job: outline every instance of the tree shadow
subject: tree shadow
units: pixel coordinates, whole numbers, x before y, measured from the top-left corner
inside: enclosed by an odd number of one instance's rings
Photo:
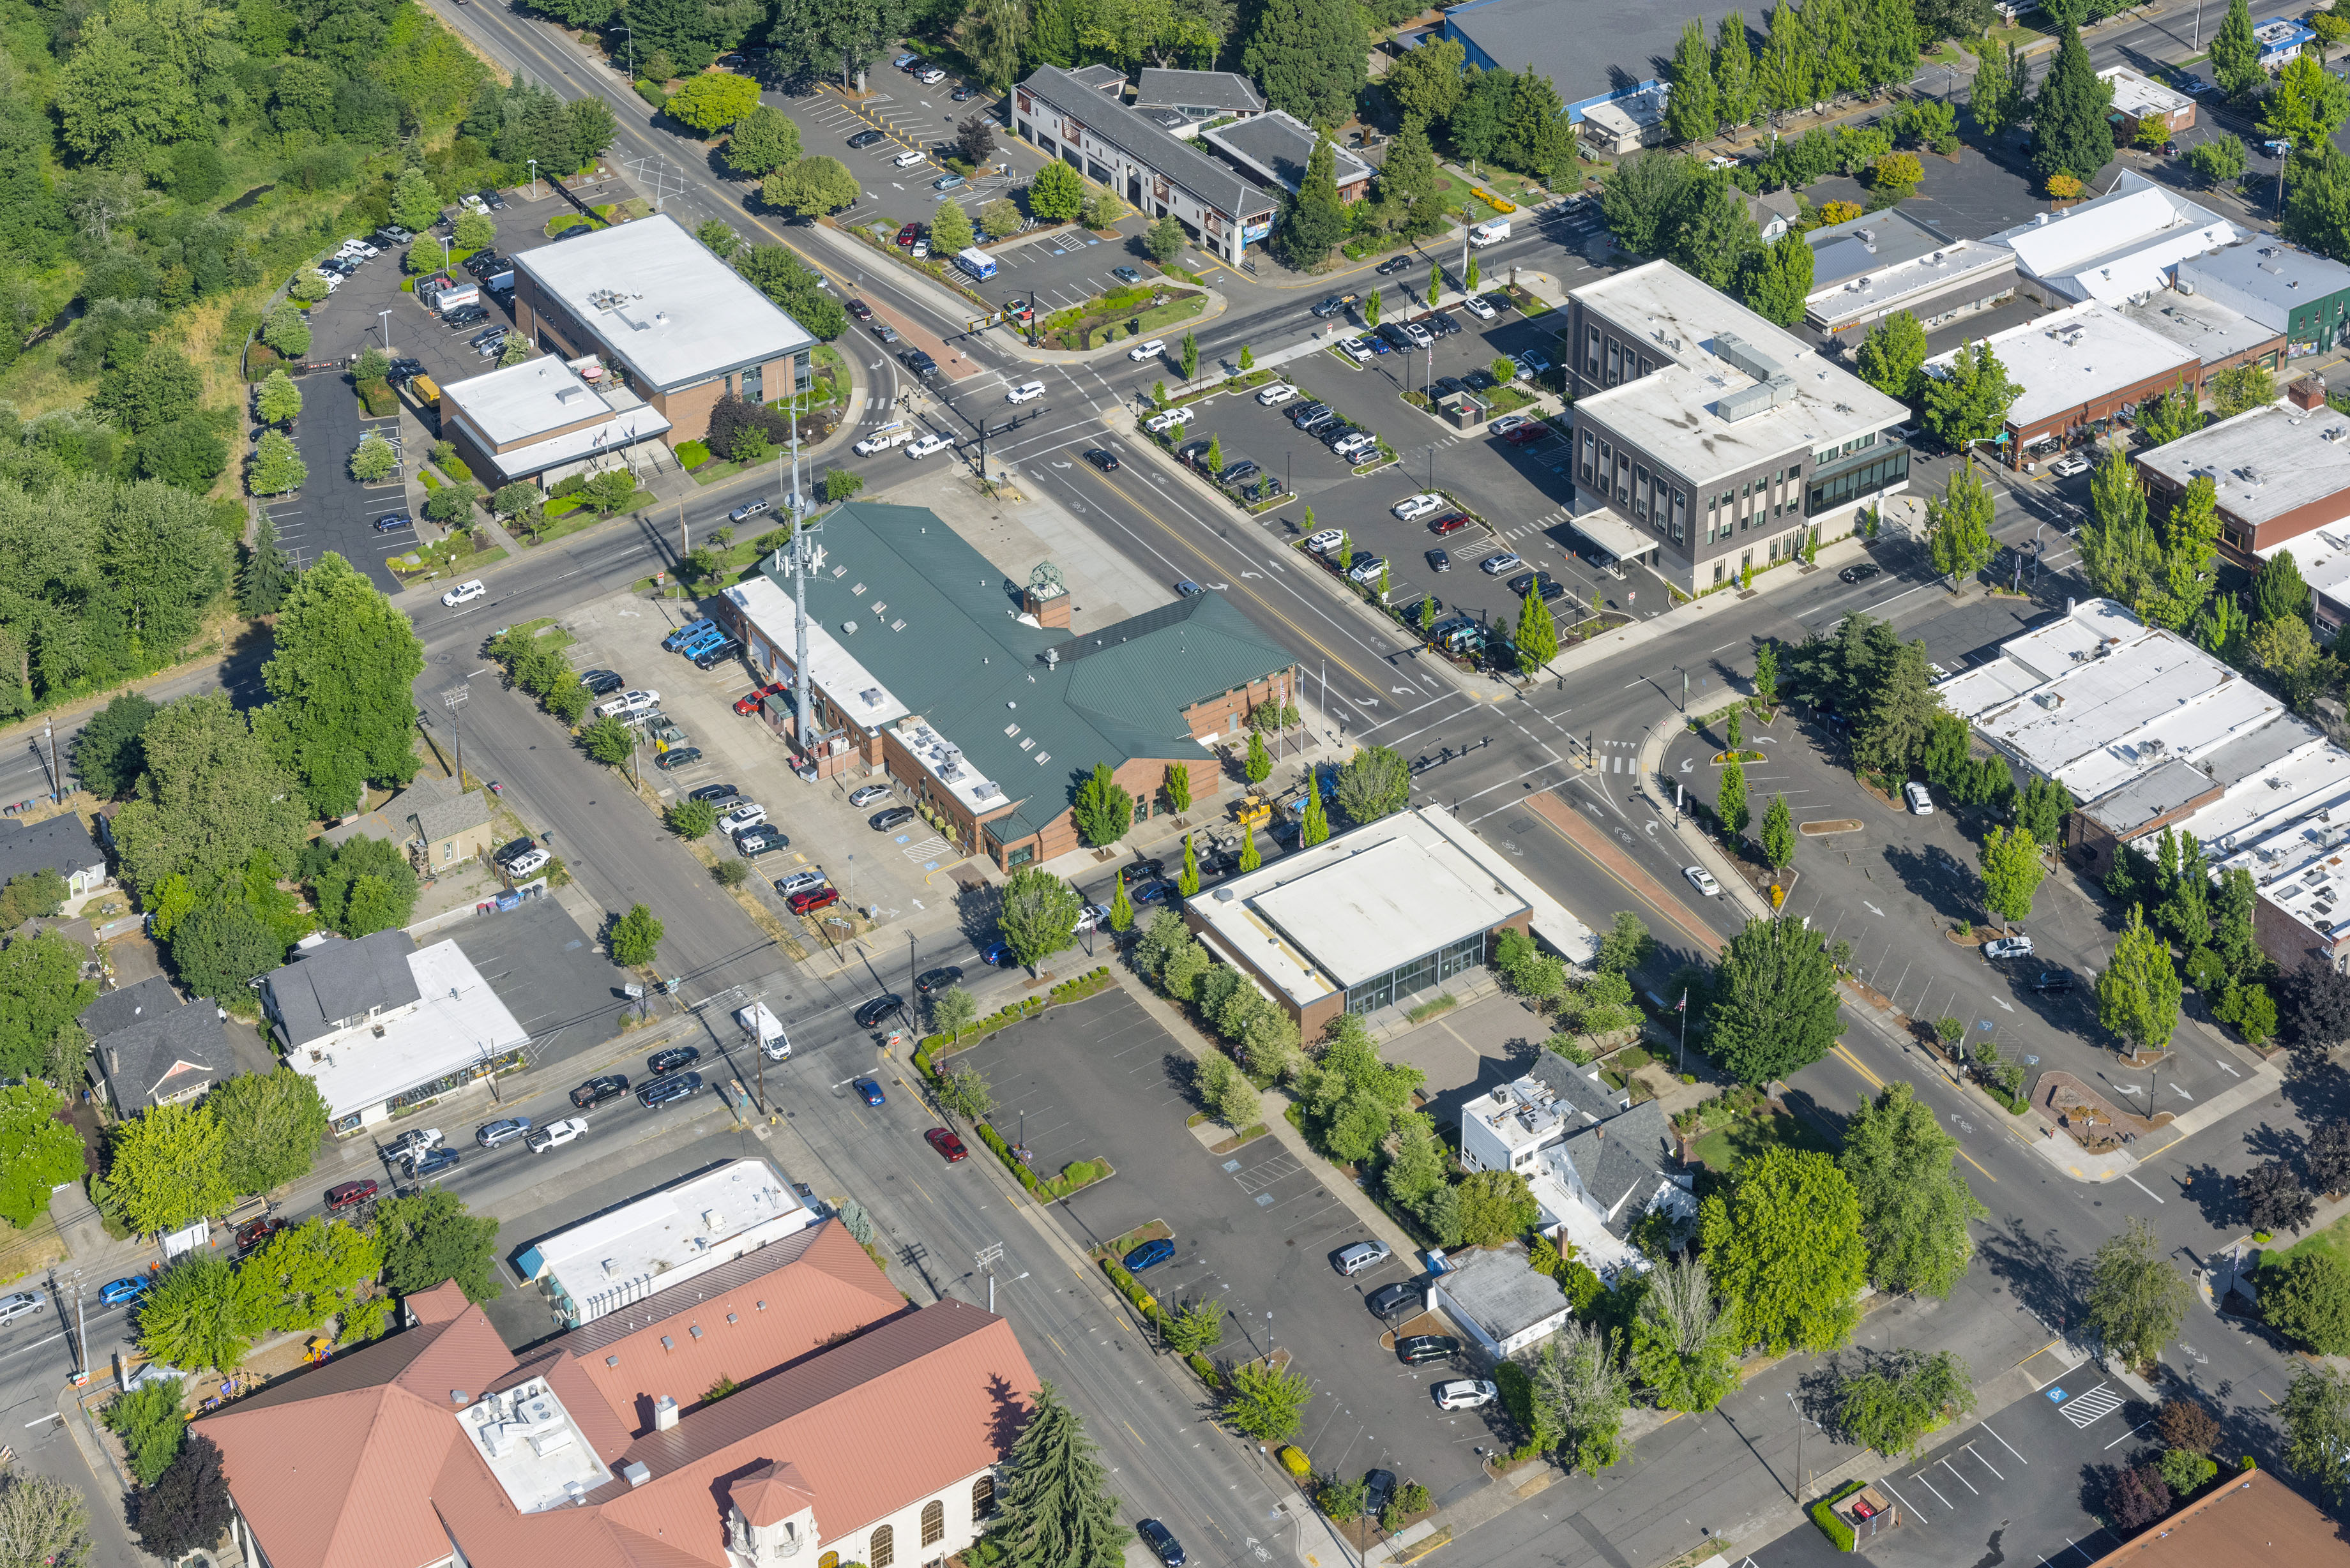
[[[995,938],[1003,910],[1002,890],[991,883],[983,883],[961,886],[954,898],[957,923],[967,940],[983,948]]]
[[[2087,1281],[2087,1259],[2071,1257],[2056,1226],[2035,1234],[2020,1220],[2011,1220],[2003,1229],[1985,1234],[1977,1251],[1990,1274],[2002,1282],[2020,1304],[2054,1328],[2079,1323],[2079,1306]]]
[[[1982,911],[1972,895],[1973,877],[1950,851],[1936,844],[1917,851],[1889,844],[1882,851],[1883,859],[1907,893],[1928,906],[1939,919],[1950,921],[1981,919]]]

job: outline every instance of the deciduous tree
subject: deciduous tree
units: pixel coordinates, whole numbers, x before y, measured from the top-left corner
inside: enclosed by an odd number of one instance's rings
[[[478,1303],[496,1299],[504,1288],[494,1271],[494,1249],[499,1223],[491,1217],[471,1215],[462,1199],[443,1189],[383,1201],[376,1205],[373,1232],[382,1254],[384,1284],[393,1293],[405,1295],[430,1289],[446,1280],[457,1282],[469,1301]]]
[[[1045,164],[1032,178],[1026,191],[1030,213],[1041,222],[1052,223],[1066,223],[1076,217],[1085,199],[1085,183],[1076,170],[1056,160]]]
[[[1710,140],[1717,131],[1720,105],[1714,81],[1712,52],[1706,40],[1702,24],[1692,18],[1685,26],[1674,52],[1669,72],[1670,90],[1667,105],[1666,131],[1672,140],[1688,144]]]
[[[1690,1413],[1711,1410],[1738,1386],[1733,1325],[1724,1319],[1715,1302],[1706,1264],[1701,1258],[1667,1261],[1655,1270],[1630,1331],[1629,1361],[1663,1407]]]
[[[2129,1043],[2134,1053],[2158,1048],[2168,1042],[2177,1023],[2182,990],[2165,938],[2146,926],[2140,907],[2133,905],[2108,966],[2099,973],[2096,984],[2100,1023]]]
[[[1846,1439],[1874,1449],[1889,1459],[1911,1459],[1924,1436],[1975,1408],[1971,1370],[1966,1362],[1948,1350],[1930,1353],[1908,1349],[1864,1357],[1860,1370],[1842,1376],[1836,1392],[1838,1425]]]
[[[1938,571],[1950,577],[1953,591],[1989,564],[1997,547],[1990,534],[1993,517],[1993,502],[1989,489],[1966,464],[1953,465],[1940,494],[1928,498],[1927,519],[1932,557]]]
[[[1616,1334],[1605,1327],[1570,1320],[1542,1349],[1532,1376],[1535,1397],[1549,1412],[1558,1435],[1557,1447],[1568,1467],[1594,1476],[1623,1457],[1622,1418],[1629,1401],[1629,1385],[1619,1358]]]
[[[2176,1333],[2194,1298],[2190,1285],[2168,1259],[2167,1251],[2144,1220],[2132,1216],[2122,1233],[2108,1238],[2093,1255],[2085,1320],[2112,1352],[2134,1367],[2146,1366]]]
[[[669,98],[664,110],[671,118],[709,137],[751,114],[760,104],[760,87],[755,80],[732,72],[721,71],[698,74]]]
[[[2212,73],[2220,87],[2230,95],[2243,94],[2263,79],[2265,73],[2260,63],[2260,49],[2246,0],[2231,0],[2226,15],[2220,20],[2210,52]]]
[[[132,1523],[148,1552],[167,1562],[176,1562],[193,1550],[216,1548],[229,1523],[234,1511],[220,1452],[211,1438],[200,1432],[190,1435],[173,1463],[151,1487],[138,1494]]]
[[[106,1181],[117,1205],[134,1231],[151,1235],[176,1230],[202,1216],[222,1212],[234,1194],[227,1177],[225,1139],[216,1114],[204,1105],[181,1102],[153,1106],[112,1127],[108,1137]]]
[[[1258,10],[1239,54],[1242,67],[1274,106],[1312,126],[1327,129],[1341,125],[1351,116],[1356,99],[1367,82],[1367,46],[1361,12],[1347,0],[1268,0]]]
[[[222,1081],[210,1091],[203,1103],[215,1116],[222,1133],[224,1179],[231,1190],[239,1195],[263,1194],[308,1173],[322,1146],[329,1126],[328,1107],[312,1077],[283,1065],[268,1073],[239,1075]]]
[[[274,701],[258,715],[257,732],[265,736],[278,763],[300,781],[313,815],[329,819],[355,810],[366,784],[405,784],[420,766],[413,749],[416,713],[411,686],[423,667],[421,645],[407,618],[375,586],[330,551],[298,578],[279,610],[273,657],[263,668],[264,682]]]
[[[735,119],[723,156],[733,172],[744,177],[760,179],[799,160],[803,154],[796,124],[776,108],[762,104]]]
[[[1857,1296],[1866,1278],[1866,1258],[1857,1199],[1848,1179],[1825,1155],[1774,1146],[1740,1166],[1730,1195],[1708,1197],[1702,1204],[1700,1231],[1704,1256],[1722,1295],[1731,1303],[1742,1337],[1783,1354],[1791,1345],[1823,1353],[1844,1345],[1858,1317]]]
[[[1939,441],[1956,450],[1973,441],[1991,441],[2002,432],[2008,410],[2022,389],[2010,379],[1989,343],[1961,345],[1949,364],[1924,377],[1922,423]]]
[[[1989,1214],[1954,1168],[1958,1144],[1907,1082],[1895,1082],[1860,1107],[1847,1127],[1839,1165],[1855,1190],[1868,1252],[1870,1280],[1881,1289],[1946,1298],[1967,1270],[1975,1248],[1968,1226]]]
[[[767,174],[761,188],[761,197],[770,207],[792,209],[804,218],[811,219],[841,210],[857,201],[860,191],[857,180],[837,158],[820,155],[802,158]]]
[[[2278,1410],[2288,1438],[2283,1458],[2292,1474],[2314,1482],[2328,1494],[2339,1495],[2350,1480],[2350,1376],[2334,1366],[2306,1366],[2297,1371]]]
[[[2299,1248],[2287,1252],[2282,1264],[2264,1267],[2260,1274],[2260,1303],[2264,1322],[2323,1355],[2350,1355],[2350,1263],[2330,1248]]]
[[[2254,1230],[2262,1233],[2290,1231],[2297,1234],[2314,1218],[2315,1199],[2288,1161],[2272,1160],[2252,1168],[2233,1179],[2236,1196],[2244,1208],[2247,1223]]]
[[[1355,825],[1365,825],[1399,811],[1408,803],[1410,782],[1409,766],[1399,753],[1383,745],[1360,746],[1338,772],[1336,795],[1339,807]]]
[[[1980,851],[1985,907],[1994,915],[2011,923],[2029,919],[2037,888],[2046,873],[2042,846],[2036,838],[2023,828],[1993,826],[1987,831]]]
[[[1761,836],[1761,846],[1766,861],[1774,871],[1782,871],[1794,861],[1796,853],[1797,836],[1784,794],[1776,794],[1767,810]]]
[[[1031,968],[1074,944],[1083,900],[1068,882],[1033,864],[1014,870],[1004,886],[997,928],[1021,963]]]
[[[138,1328],[141,1346],[154,1362],[192,1372],[209,1368],[225,1372],[237,1367],[260,1326],[252,1321],[236,1288],[235,1271],[224,1256],[203,1251],[188,1253],[159,1277],[140,1303]]]
[[[611,922],[607,947],[614,962],[631,969],[656,963],[659,944],[664,934],[663,923],[640,901]]]
[[[53,1189],[81,1178],[87,1171],[82,1138],[64,1115],[67,1102],[57,1088],[37,1080],[0,1088],[0,1219],[21,1229],[29,1226],[48,1207]]]

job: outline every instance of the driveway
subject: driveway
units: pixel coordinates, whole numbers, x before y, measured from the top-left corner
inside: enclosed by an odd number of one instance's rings
[[[1428,1485],[1442,1503],[1484,1484],[1477,1449],[1496,1444],[1482,1412],[1439,1412],[1429,1391],[1435,1383],[1470,1374],[1466,1366],[1401,1367],[1382,1338],[1388,1327],[1362,1305],[1366,1293],[1416,1274],[1411,1260],[1397,1257],[1350,1280],[1336,1274],[1332,1254],[1364,1236],[1327,1183],[1345,1179],[1322,1162],[1304,1163],[1269,1135],[1219,1155],[1189,1128],[1191,1056],[1132,1000],[1116,991],[1079,1005],[1056,1009],[958,1055],[954,1065],[978,1067],[993,1088],[998,1130],[1034,1151],[1035,1169],[1056,1171],[1071,1159],[1108,1157],[1118,1174],[1056,1207],[1055,1213],[1076,1243],[1091,1249],[1157,1219],[1171,1227],[1177,1254],[1142,1277],[1155,1295],[1170,1304],[1213,1298],[1225,1306],[1225,1336],[1217,1358],[1245,1359],[1279,1346],[1315,1388],[1296,1439],[1320,1472],[1352,1476],[1379,1466]]]

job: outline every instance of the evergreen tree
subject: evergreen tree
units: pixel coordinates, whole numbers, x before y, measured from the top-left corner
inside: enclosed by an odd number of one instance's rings
[[[2043,179],[2064,173],[2086,184],[2113,159],[2115,145],[2110,112],[2111,88],[2099,80],[2076,29],[2064,28],[2054,61],[2043,83],[2034,109],[2032,161]]]
[[[1433,232],[1444,223],[1438,165],[1422,123],[1408,119],[1388,149],[1388,155],[1378,172],[1379,202],[1392,228],[1410,238]]]
[[[1749,307],[1779,326],[1792,327],[1804,318],[1806,299],[1814,286],[1814,254],[1802,234],[1791,231],[1751,257],[1744,294]]]
[[[1921,41],[1913,0],[1876,0],[1866,30],[1866,85],[1872,88],[1906,83],[1914,77],[1921,56]]]
[[[1679,142],[1693,143],[1711,140],[1717,132],[1720,103],[1714,82],[1712,52],[1707,45],[1701,23],[1693,19],[1685,24],[1669,68],[1670,91],[1667,102],[1666,127],[1668,134]]]
[[[2260,84],[2265,76],[2260,63],[2260,49],[2246,0],[2232,0],[2214,36],[2210,56],[2213,78],[2230,95],[2241,95]]]
[[[1716,171],[1699,177],[1685,202],[1669,254],[1674,263],[1716,289],[1727,289],[1762,247],[1759,229],[1742,192]]]
[[[1499,158],[1520,171],[1551,183],[1575,158],[1571,130],[1565,114],[1565,106],[1549,78],[1535,74],[1531,66],[1515,78]]]
[[[1326,137],[1318,138],[1296,193],[1286,202],[1275,244],[1284,265],[1303,271],[1324,261],[1345,232],[1346,215],[1335,186],[1335,148]]]
[[[1326,840],[1329,835],[1327,817],[1317,779],[1310,783],[1307,795],[1301,816],[1300,848],[1309,848]]]
[[[1538,670],[1555,658],[1558,649],[1558,638],[1555,619],[1537,585],[1530,588],[1523,600],[1515,638],[1519,668],[1523,673]]]
[[[1987,139],[2024,119],[2027,107],[2022,100],[2016,67],[2021,63],[2013,43],[2008,44],[2004,57],[1985,53],[1980,59],[1970,89],[1970,111],[1979,133]]]
[[[1723,126],[1741,126],[1753,119],[1759,106],[1752,56],[1742,12],[1731,11],[1718,24],[1713,60],[1713,78],[1719,123]]]
[[[1242,66],[1275,107],[1318,129],[1336,128],[1351,117],[1357,98],[1367,82],[1368,48],[1361,12],[1350,0],[1264,0],[1241,52]]]
[[[260,515],[255,541],[249,547],[238,578],[239,608],[251,617],[273,614],[278,608],[293,579],[293,567],[287,554],[277,545],[274,521],[265,510]]]
[[[1002,1517],[991,1535],[1004,1547],[1008,1568],[1122,1568],[1125,1546],[1132,1532],[1117,1522],[1118,1500],[1106,1493],[1107,1475],[1077,1415],[1061,1401],[1052,1383],[1045,1382],[1033,1397],[1029,1417],[1011,1450],[1006,1484],[1000,1504]]]

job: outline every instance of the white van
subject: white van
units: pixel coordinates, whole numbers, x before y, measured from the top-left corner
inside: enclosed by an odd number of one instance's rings
[[[994,278],[998,270],[997,263],[988,253],[976,247],[970,247],[958,252],[953,258],[960,269],[978,282]]]
[[[791,1054],[791,1045],[785,1029],[771,1010],[763,1002],[755,1002],[749,1006],[736,1011],[733,1016],[747,1037],[755,1041],[769,1060],[781,1062],[788,1059]]]
[[[1495,218],[1476,225],[1469,231],[1469,242],[1472,247],[1482,248],[1509,238],[1512,232],[1511,221],[1506,218]]]
[[[1010,404],[1021,404],[1045,396],[1045,385],[1041,381],[1031,381],[1008,389],[1004,400]]]
[[[903,421],[893,421],[879,428],[855,443],[854,450],[858,455],[869,455],[904,444],[913,439],[914,430]]]

